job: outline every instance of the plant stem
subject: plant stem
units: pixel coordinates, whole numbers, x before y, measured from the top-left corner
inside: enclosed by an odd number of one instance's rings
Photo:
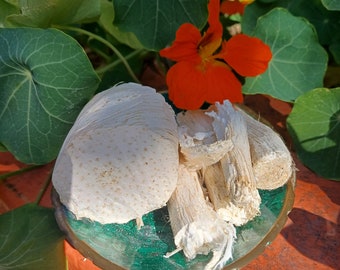
[[[41,188],[38,195],[36,200],[35,200],[34,204],[39,205],[40,202],[48,187],[51,182],[52,175],[52,171],[51,171],[48,176],[47,179],[44,184]]]
[[[43,165],[35,165],[33,166],[22,168],[18,170],[11,172],[0,175],[0,182],[10,177],[18,175],[23,173],[26,172],[30,171],[37,168],[41,167]]]
[[[103,67],[100,67],[96,69],[96,73],[98,74],[102,74],[107,71],[113,68],[119,64],[122,63],[121,59],[119,59]],[[137,55],[143,51],[143,49],[138,49],[127,55],[125,57],[126,60],[130,59]]]
[[[103,38],[93,33],[83,29],[75,27],[59,25],[55,25],[53,26],[59,29],[72,31],[80,33],[88,36],[102,43],[112,50],[117,56],[123,64],[134,81],[139,83],[139,81],[138,79],[132,70],[130,66],[123,55],[122,55],[116,47],[109,42]]]

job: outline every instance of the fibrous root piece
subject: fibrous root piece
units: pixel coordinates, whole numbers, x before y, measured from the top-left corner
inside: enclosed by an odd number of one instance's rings
[[[217,140],[221,140],[229,136],[233,145],[232,149],[226,153],[220,161],[210,167],[203,168],[203,174],[204,182],[208,190],[209,196],[217,212],[223,219],[232,223],[237,226],[245,224],[260,213],[260,208],[261,198],[256,187],[256,182],[251,162],[250,151],[247,132],[247,127],[244,119],[241,113],[235,110],[229,101],[224,101],[223,104],[216,103],[216,110],[206,113],[214,119],[212,124],[214,129]]]
[[[190,260],[194,258],[199,254],[206,255],[213,251],[213,256],[209,263],[206,265],[205,269],[218,269],[222,268],[226,261],[232,257],[232,246],[236,236],[236,232],[233,225],[221,219],[204,197],[199,180],[197,171],[188,169],[185,165],[180,164],[179,169],[179,174],[177,186],[168,203],[168,208],[172,230],[175,236],[175,242],[177,249],[173,252],[167,254],[166,257],[169,257],[175,253],[182,250],[187,258]]]
[[[218,162],[233,146],[231,140],[227,138],[217,140],[212,125],[213,119],[206,114],[208,110],[195,110],[191,111],[181,112],[175,116],[179,126],[179,137],[180,151],[184,158],[184,163],[190,168],[198,170]]]
[[[248,134],[252,164],[256,180],[256,185],[258,189],[272,190],[283,186],[288,180],[292,174],[294,169],[293,161],[290,152],[281,138],[275,131],[268,126],[254,118],[240,109],[238,109],[242,114],[246,122]]]

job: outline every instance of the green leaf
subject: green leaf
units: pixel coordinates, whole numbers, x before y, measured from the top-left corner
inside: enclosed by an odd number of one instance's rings
[[[318,34],[319,41],[323,45],[328,45],[332,42],[333,36],[340,32],[340,11],[330,11],[326,9],[320,0],[301,0],[297,1],[285,0],[279,0],[272,3],[267,4],[256,1],[245,9],[244,17],[242,23],[242,29],[244,33],[250,34],[253,30],[256,24],[256,21],[258,18],[276,7],[282,7],[288,9],[293,15],[306,18],[311,24],[313,24]]]
[[[329,47],[329,51],[330,51],[333,57],[335,62],[340,65],[340,32],[336,35],[335,35],[332,41],[332,42]]]
[[[293,15],[297,16],[301,16],[305,18],[312,24],[313,24],[317,32],[320,44],[325,45],[329,45],[333,38],[333,36],[340,32],[340,12],[336,11],[330,11],[325,8],[322,4],[320,0],[304,0],[300,1],[291,1],[292,3],[289,8],[289,10]]]
[[[74,39],[60,31],[53,29],[46,30],[40,29],[22,28],[8,29],[0,29],[0,142],[19,160],[25,163],[42,164],[49,162],[56,157],[65,137],[81,109],[93,95],[99,83],[99,80],[82,48]]]
[[[131,1],[121,0],[113,0],[115,13],[114,25],[122,32],[131,32],[135,34],[138,39],[146,49],[155,50],[159,50],[170,44],[175,38],[176,32],[180,25],[187,22],[195,25],[201,29],[206,23],[208,14],[207,7],[207,0],[169,0],[165,1],[159,0],[152,0],[148,1],[140,0]]]
[[[102,0],[101,3],[101,15],[98,22],[103,28],[104,30],[110,34],[120,42],[129,46],[135,49],[139,49],[143,48],[143,46],[134,34],[130,32],[121,32],[118,28],[118,27],[112,24],[112,23],[114,19],[114,11],[113,7],[112,2],[111,2],[107,0]]]
[[[298,156],[304,164],[323,177],[336,180],[340,180],[340,88],[329,89],[325,88],[319,88],[313,90],[298,98],[291,113],[287,119],[287,124],[288,130],[292,137]]]
[[[329,10],[338,10],[339,12],[340,8],[340,1],[338,0],[321,0],[322,4]]]
[[[54,24],[72,24],[96,21],[100,15],[100,0],[45,0],[44,1],[38,0],[28,0],[26,1],[19,1],[20,4],[21,14],[16,14],[8,16],[7,21],[13,26],[25,26],[46,28],[51,26]]]
[[[19,8],[9,1],[5,0],[0,0],[0,28],[4,27],[5,25],[6,17],[12,14],[18,14],[20,10],[19,9]]]
[[[3,270],[11,269],[20,270],[42,269],[57,270],[66,269],[66,263],[63,245],[63,235],[58,227],[54,217],[54,210],[37,206],[33,204],[29,204],[6,213],[0,216],[0,269]]]
[[[271,47],[273,57],[266,72],[256,77],[247,77],[242,91],[246,94],[253,94],[258,93],[267,94],[279,99],[287,101],[293,101],[299,96],[313,88],[320,87],[323,85],[323,78],[326,71],[328,58],[326,52],[318,42],[313,26],[306,20],[302,18],[294,16],[284,9],[280,8],[276,8],[271,11],[259,19],[253,34],[262,40]]]
[[[112,86],[122,82],[129,82],[133,81],[133,79],[127,71],[123,64],[119,63],[113,67],[108,71],[106,71],[103,75],[101,79],[101,82],[98,87],[96,93],[106,90],[112,87]],[[143,66],[143,60],[145,60],[140,54],[136,54],[135,56],[128,60],[129,63],[132,68],[134,73],[136,74],[140,74]],[[119,50],[124,54],[125,57],[126,55],[127,54],[123,52],[123,50]]]

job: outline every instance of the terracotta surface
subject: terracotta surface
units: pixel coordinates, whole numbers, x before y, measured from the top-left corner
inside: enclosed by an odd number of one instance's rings
[[[289,136],[285,128],[285,120],[291,108],[289,104],[271,99],[263,96],[248,96],[244,102],[270,122],[283,137],[292,151],[296,164],[297,172],[296,196],[293,210],[289,215],[286,225],[277,237],[266,249],[264,253],[244,268],[244,270],[265,269],[316,269],[321,270],[340,269],[340,183],[323,179],[317,176],[299,162],[294,153]],[[21,175],[9,178],[0,184],[0,213],[3,213],[26,203],[34,201],[49,175],[53,164],[50,164]],[[99,269],[86,259],[65,242],[65,250],[68,258],[69,270],[88,269],[92,270]],[[26,166],[15,160],[9,153],[0,153],[0,174],[1,174]],[[50,195],[50,189],[48,189],[40,203],[45,206],[51,206]],[[163,87],[158,84],[158,88]]]

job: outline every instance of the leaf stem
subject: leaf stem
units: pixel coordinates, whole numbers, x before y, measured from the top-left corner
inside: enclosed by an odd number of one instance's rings
[[[96,69],[96,73],[98,74],[102,74],[107,71],[113,68],[119,64],[122,63],[121,59],[119,59],[103,67],[100,67]],[[137,55],[143,51],[143,49],[138,49],[127,55],[125,57],[126,60],[130,59]]]
[[[41,167],[43,165],[33,165],[35,166],[31,166],[19,169],[18,170],[0,175],[0,182],[10,177],[12,177],[23,173],[26,172],[30,171],[37,168]]]
[[[34,203],[34,204],[39,205],[40,201],[41,203],[42,198],[44,195],[51,182],[52,176],[52,169],[48,176],[44,184],[41,188],[37,197]]]
[[[54,27],[55,27],[62,30],[67,30],[77,32],[88,36],[102,43],[112,50],[117,56],[123,64],[134,81],[139,83],[139,81],[138,79],[132,70],[129,64],[122,54],[119,51],[116,47],[109,42],[103,38],[93,33],[83,29],[75,27],[59,25],[54,25]]]

